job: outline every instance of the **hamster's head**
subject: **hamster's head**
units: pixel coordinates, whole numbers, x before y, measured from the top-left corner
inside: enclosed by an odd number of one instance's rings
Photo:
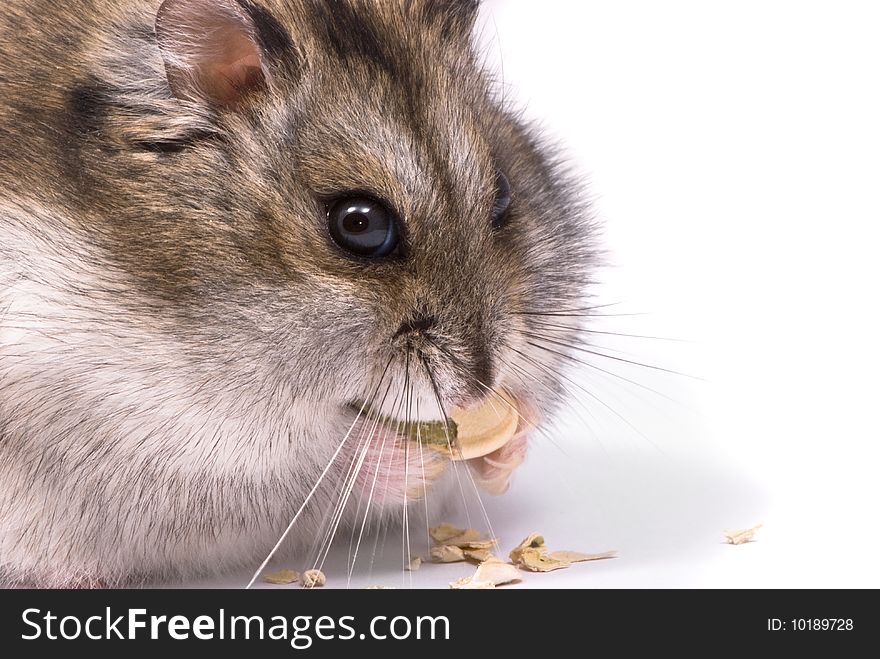
[[[564,389],[560,374],[579,331],[576,319],[561,317],[551,326],[546,317],[581,305],[594,259],[594,236],[586,201],[535,134],[503,103],[472,42],[479,4],[472,0],[259,0],[166,0],[158,10],[154,33],[127,32],[106,44],[108,63],[72,91],[71,117],[77,137],[78,196],[100,224],[99,235],[116,262],[183,336],[199,337],[202,355],[225,366],[217,373],[255,371],[253,377],[346,416],[359,402],[387,417],[441,418],[449,409],[474,406],[502,388],[538,418],[550,415]]]

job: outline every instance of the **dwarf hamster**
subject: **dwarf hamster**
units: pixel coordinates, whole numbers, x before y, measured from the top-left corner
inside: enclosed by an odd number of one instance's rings
[[[507,392],[534,423],[550,418],[562,395],[561,372],[580,331],[578,322],[556,322],[551,345],[541,317],[577,307],[585,297],[595,258],[595,230],[586,200],[551,148],[503,102],[472,36],[479,7],[473,0],[22,0],[6,5],[0,17],[0,567],[3,583],[58,587],[140,583],[259,564],[302,504],[310,501],[288,538],[293,548],[313,541],[328,518],[346,527],[360,522],[354,515],[391,518],[429,486],[441,493],[450,477],[446,458],[389,429],[387,421],[445,419],[449,409],[482,404],[498,390]],[[520,463],[530,425],[507,452],[468,467],[477,480],[501,491],[510,467]]]

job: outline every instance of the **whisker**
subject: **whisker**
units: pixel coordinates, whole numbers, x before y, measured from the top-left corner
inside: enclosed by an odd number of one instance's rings
[[[523,333],[548,343],[580,352],[589,354],[637,366],[699,381],[706,382],[704,378],[657,366],[610,355],[580,346],[558,341],[530,333],[524,332]]]
[[[348,587],[350,584],[363,536],[375,492],[375,488],[381,466],[382,459],[388,437],[388,428],[383,428],[382,439],[379,456],[367,500],[363,519],[355,546],[351,569],[348,576]],[[395,400],[392,406],[396,417],[398,414],[398,400],[402,400],[402,391]]]
[[[448,416],[439,393],[439,389],[433,374],[426,360],[422,356],[422,360],[428,374],[437,403],[445,420],[444,426],[448,447],[451,453],[453,451],[449,431]],[[495,534],[490,521],[476,482],[469,468],[466,465],[464,470],[469,479],[472,488],[486,524],[490,536],[494,538]],[[466,499],[459,475],[456,463],[458,461],[453,461],[453,465],[458,481],[468,523],[468,527],[472,526]]]
[[[379,423],[378,419],[373,419],[370,426],[365,424],[361,431],[360,438],[347,474],[343,482],[343,493],[336,505],[330,531],[324,540],[319,553],[321,563],[317,564],[318,569],[322,569],[329,553],[355,485],[359,474],[370,448],[370,442]],[[393,384],[389,382],[385,390],[380,406],[383,405]],[[359,506],[356,515],[360,512]]]
[[[501,359],[501,362],[512,371],[527,389],[529,386],[529,381],[542,387],[555,397],[556,393],[547,384],[528,373],[523,368],[512,361]],[[585,426],[594,437],[603,453],[610,458],[610,455],[601,440],[598,433],[578,412],[573,406],[571,410],[576,416],[580,423]],[[558,443],[547,429],[539,425],[535,425],[532,429],[540,434],[546,439],[561,453],[566,457],[570,457],[568,452]],[[599,423],[590,409],[585,406],[576,396],[570,396],[571,400],[581,405],[586,413],[592,418],[595,423]]]
[[[322,568],[339,525],[367,451],[369,447],[369,439],[375,431],[377,421],[372,421],[372,425],[366,423],[362,425],[351,461],[342,482],[340,490],[340,496],[334,506],[333,514],[327,533],[322,541],[321,546],[315,559],[316,567]],[[392,386],[392,382],[388,382],[379,405],[383,405]],[[367,405],[368,410],[372,407],[377,397],[373,395]],[[364,418],[370,420],[369,412]]]
[[[568,455],[566,451],[553,439],[552,435],[539,425],[537,420],[530,420],[524,417],[519,410],[498,395],[499,394],[481,380],[468,372],[455,355],[436,342],[432,341],[432,344],[451,361],[457,363],[462,372],[472,381],[509,407],[514,410],[518,417],[534,430],[543,436],[556,448],[564,455]],[[513,368],[513,364],[501,359],[507,366]],[[527,388],[527,384],[523,379],[521,374],[520,379]],[[534,381],[547,388],[545,384],[537,380]],[[592,415],[588,409],[588,413]]]
[[[694,343],[692,341],[685,339],[636,334],[598,330],[570,325],[562,325],[539,320],[533,320],[534,324],[544,328],[579,333],[642,339],[672,342],[683,343]]]
[[[648,386],[614,372],[595,365],[588,361],[547,347],[530,342],[530,345],[550,353],[561,357],[575,364],[585,366],[600,372],[619,379],[640,388],[648,391],[658,396],[676,404],[683,405],[681,402]],[[545,340],[542,337],[537,337],[528,333],[529,337],[539,341]]]
[[[375,414],[368,434],[369,440],[360,455],[356,475],[359,475],[370,449],[373,448],[372,443],[381,422],[381,417]],[[348,566],[349,582],[355,566],[356,554],[354,531],[354,525],[352,529],[352,534],[349,540],[349,551]],[[367,490],[368,481],[366,480],[362,483],[357,502],[357,507],[354,516],[355,520],[359,518],[361,509],[364,505],[364,501]],[[348,496],[350,497],[353,491],[356,480],[356,476],[350,487]],[[363,519],[363,525],[367,520],[369,511],[368,504]],[[377,469],[374,475],[378,474],[380,465],[377,465]],[[380,406],[384,406],[385,399],[384,398]],[[363,535],[363,527],[360,534]],[[387,434],[387,429],[383,429]]]
[[[350,497],[369,447],[369,441],[375,431],[376,421],[371,424],[364,424],[361,429],[356,447],[347,471],[343,479],[339,497],[334,507],[331,521],[323,538],[313,566],[322,569],[330,550]],[[390,382],[386,385],[381,404],[383,404],[393,384]],[[368,409],[375,400],[375,396],[368,406]]]
[[[357,503],[357,507],[354,514],[354,518],[358,520],[366,491],[367,483],[366,481],[362,484]],[[347,567],[350,573],[353,569],[354,533],[349,537],[349,553]],[[368,434],[369,441],[374,437],[381,421],[380,416],[374,416],[371,420],[371,425]],[[359,475],[370,446],[369,442],[360,454],[356,475]],[[350,484],[348,496],[353,492],[355,481]],[[378,407],[383,408],[388,391],[386,391],[386,396]],[[352,532],[354,531],[354,527],[352,527]],[[388,389],[390,391],[390,383]]]
[[[409,474],[409,458],[410,442],[408,438],[404,443],[404,493],[402,543],[402,558],[404,579],[403,580],[404,586],[406,583],[407,567],[410,559],[411,551],[408,508]],[[412,387],[409,381],[409,369],[410,351],[407,349],[405,368],[406,389],[407,393],[406,412],[406,428],[408,433],[411,424]],[[411,589],[412,587],[412,572],[409,570],[409,583]]]
[[[441,345],[434,341],[431,341],[432,345],[452,362],[456,363],[462,373],[472,381],[515,412],[520,420],[524,421],[529,426],[534,427],[538,425],[536,421],[532,421],[524,417],[516,407],[512,405],[484,382],[469,372],[455,355]]]
[[[441,399],[436,381],[428,363],[425,357],[420,352],[419,357],[428,375],[436,401],[444,421],[444,429],[446,437],[448,450],[452,455],[453,447],[449,433],[448,416]],[[452,461],[454,471],[464,505],[465,513],[469,527],[472,526],[467,502],[456,461]]]
[[[648,314],[642,312],[620,313],[613,314],[599,313],[591,313],[588,310],[568,312],[563,311],[545,312],[509,312],[513,315],[527,316],[546,317],[578,317],[582,318],[593,317],[627,317],[644,316]]]
[[[312,488],[275,545],[255,572],[245,588],[250,589],[291,531],[296,522],[324,479],[340,453],[366,406],[364,402],[354,421],[351,425],[328,463]],[[389,359],[384,371],[379,385],[384,378],[392,359]]]
[[[593,393],[561,372],[555,375],[565,380],[595,400],[611,412],[621,420],[635,432],[644,439],[656,450],[661,454],[665,456],[665,452],[661,449],[649,438],[641,431],[623,416],[613,408]],[[510,348],[539,368],[545,368],[547,373],[549,370],[544,365],[522,352],[514,348]],[[530,345],[537,346],[529,342]]]
[[[427,481],[425,468],[423,444],[421,434],[421,428],[420,424],[416,424],[416,433],[419,450],[420,463],[422,475],[422,481],[424,485],[424,506],[425,532],[426,546],[430,547],[431,542],[430,533],[428,494]],[[416,418],[420,419],[420,403],[418,398],[416,398]]]
[[[620,305],[623,303],[619,301],[617,302],[606,303],[584,307],[564,308],[555,308],[549,311],[534,310],[524,311],[515,311],[510,313],[516,315],[540,315],[566,313],[581,313],[590,312],[599,309],[603,309]]]
[[[323,562],[330,544],[334,536],[339,523],[339,518],[343,513],[347,503],[347,496],[350,490],[351,480],[357,476],[357,464],[365,443],[372,432],[368,423],[363,423],[360,429],[355,448],[348,466],[335,492],[336,500],[333,506],[325,516],[321,526],[324,531],[323,537],[317,542],[309,562],[319,569],[323,569]],[[391,386],[390,381],[385,389],[382,400],[383,405]],[[375,396],[371,396],[367,404],[367,410],[375,404]],[[329,517],[329,522],[325,520]]]
[[[401,426],[406,430],[406,425],[403,420],[405,406],[410,384],[408,367],[409,353],[407,350],[406,365],[403,387],[401,391],[400,408],[395,409],[394,416],[397,420],[392,441],[392,453],[388,461],[388,465],[385,476],[385,485],[381,501],[382,506],[386,503],[392,479],[392,472],[394,465],[394,451],[398,445],[401,435]],[[387,542],[387,538],[390,522],[383,520],[380,524],[380,532],[376,532],[368,572],[371,578],[381,536],[381,544],[384,548]],[[381,467],[382,452],[380,456],[377,472]],[[405,439],[403,443],[405,451],[407,443]]]
[[[561,330],[553,330],[540,327],[529,329],[521,329],[520,333],[531,338],[542,339],[550,339],[558,341],[568,346],[583,345],[595,350],[600,350],[611,355],[632,359],[636,357],[630,348],[615,347],[597,342],[598,340],[607,337],[593,336],[594,335],[586,336],[577,331],[572,331],[564,332]]]
[[[322,569],[353,491],[357,480],[371,446],[371,442],[380,422],[380,418],[376,416],[371,420],[368,413],[367,417],[371,424],[365,424],[361,432],[361,439],[358,444],[348,472],[345,479],[344,493],[341,499],[337,502],[335,511],[332,531],[325,539],[321,550],[323,554],[320,563],[320,569]],[[393,383],[389,382],[386,387],[379,405],[380,409],[384,405]],[[349,544],[348,568],[353,570],[352,555],[353,536]],[[358,506],[355,513],[355,519],[360,515],[361,500],[366,487],[365,482],[361,490],[361,497],[358,501]],[[372,408],[372,403],[368,407]]]

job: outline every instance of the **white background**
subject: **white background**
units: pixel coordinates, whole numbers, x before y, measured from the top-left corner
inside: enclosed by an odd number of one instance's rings
[[[484,2],[483,36],[491,60],[530,119],[540,120],[591,184],[611,265],[601,272],[600,302],[618,303],[606,312],[625,315],[596,318],[595,329],[681,339],[677,342],[595,335],[596,343],[621,352],[613,354],[698,376],[701,381],[592,357],[590,362],[660,392],[655,393],[586,367],[575,376],[595,398],[578,390],[570,412],[554,432],[555,445],[539,436],[509,495],[485,502],[492,526],[506,551],[530,531],[543,531],[552,548],[588,551],[619,550],[618,560],[585,564],[552,574],[527,576],[522,587],[880,587],[878,488],[878,299],[880,232],[880,20],[872,2],[595,2],[500,0]],[[400,531],[391,531],[372,567],[358,566],[351,585],[438,586],[472,571],[467,565],[429,566],[406,576],[389,556],[400,546]],[[735,547],[722,543],[722,529],[752,526],[764,523],[756,543]],[[346,585],[341,565],[329,568],[330,585]],[[475,525],[481,525],[478,506],[470,506]],[[221,584],[242,585],[236,576]]]

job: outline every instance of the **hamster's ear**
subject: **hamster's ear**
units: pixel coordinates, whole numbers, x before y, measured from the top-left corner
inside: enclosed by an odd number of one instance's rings
[[[224,107],[235,107],[246,95],[263,90],[272,82],[267,60],[267,48],[277,48],[279,40],[290,42],[282,27],[265,10],[246,0],[165,0],[158,10],[155,27],[158,43],[165,65],[167,79],[173,94],[180,98],[198,99]]]

